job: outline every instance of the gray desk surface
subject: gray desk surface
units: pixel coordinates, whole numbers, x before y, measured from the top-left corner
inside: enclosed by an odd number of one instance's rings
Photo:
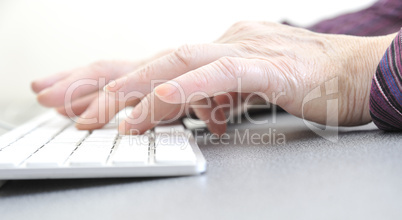
[[[402,219],[402,135],[397,133],[387,133],[377,130],[373,124],[360,127],[340,129],[338,143],[332,143],[318,136],[308,129],[301,120],[287,114],[279,115],[275,124],[253,125],[246,123],[229,127],[228,133],[233,137],[237,128],[241,135],[250,128],[250,133],[263,134],[274,128],[277,134],[285,134],[286,144],[264,144],[238,143],[216,144],[199,140],[200,147],[208,162],[208,172],[199,176],[162,178],[91,179],[77,180],[44,180],[8,181],[0,190],[0,219],[177,219],[260,219],[264,217],[275,219]]]

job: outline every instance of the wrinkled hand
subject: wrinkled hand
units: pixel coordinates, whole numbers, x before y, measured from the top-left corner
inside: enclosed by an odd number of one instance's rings
[[[261,22],[241,22],[234,25],[219,39],[214,44],[186,45],[139,68],[138,65],[116,64],[111,68],[104,68],[100,71],[85,68],[47,78],[33,83],[34,91],[39,92],[38,101],[46,106],[56,107],[63,115],[68,105],[77,114],[83,113],[77,127],[83,129],[92,129],[100,127],[108,121],[92,123],[81,123],[84,119],[95,118],[104,113],[110,118],[125,105],[135,105],[130,118],[120,124],[119,129],[120,133],[129,133],[132,128],[142,133],[153,127],[164,119],[182,115],[185,110],[192,109],[199,118],[205,121],[212,132],[222,134],[226,129],[224,109],[234,104],[239,96],[243,102],[250,93],[256,93],[267,101],[278,105],[291,114],[322,124],[345,125],[355,125],[367,123],[371,120],[368,109],[368,103],[371,80],[377,65],[386,48],[392,40],[392,36],[369,38],[320,34],[301,29],[273,23]],[[96,94],[103,85],[101,82],[94,86],[87,85],[78,87],[72,95],[71,103],[61,99],[73,82],[83,78],[98,79],[102,78],[107,82],[112,79],[119,78],[105,87],[106,98],[98,99]],[[337,99],[336,105],[327,106],[327,99]],[[105,106],[115,105],[114,111],[100,110]]]

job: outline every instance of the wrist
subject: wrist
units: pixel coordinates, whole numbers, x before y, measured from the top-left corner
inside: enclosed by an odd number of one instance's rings
[[[387,49],[391,44],[397,33],[378,37],[368,37],[364,40],[368,41],[362,46],[365,47],[361,50],[364,52],[359,55],[362,56],[362,60],[359,64],[359,66],[363,71],[361,90],[363,99],[359,100],[356,100],[356,102],[361,102],[362,108],[362,123],[368,123],[372,121],[369,111],[369,107],[370,93],[372,80],[377,70],[379,64],[385,53]]]
[[[369,42],[367,42],[365,46],[365,48],[368,50],[364,51],[370,56],[367,56],[365,62],[366,64],[370,63],[371,68],[366,71],[371,80],[376,71],[378,65],[380,61],[384,55],[387,49],[391,44],[397,33],[387,35],[378,37],[369,37],[365,39]],[[363,64],[364,66],[364,61]],[[373,70],[374,67],[374,72]]]
[[[386,50],[390,45],[396,34],[397,33],[378,37],[361,37],[343,36],[340,38],[342,43],[340,46],[343,66],[339,76],[339,125],[350,126],[365,124],[371,122],[371,117],[369,111],[369,102],[371,85],[372,79],[376,71],[378,65]]]

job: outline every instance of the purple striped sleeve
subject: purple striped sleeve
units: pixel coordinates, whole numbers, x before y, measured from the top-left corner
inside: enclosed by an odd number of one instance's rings
[[[378,36],[398,32],[402,24],[402,0],[379,0],[374,4],[367,8],[356,12],[344,14],[333,18],[322,21],[308,28],[306,28],[315,32],[337,34],[341,34],[361,36]]]
[[[375,75],[372,81],[370,96],[370,114],[375,124],[382,130],[395,131],[402,131],[402,29],[393,41],[391,45],[387,50],[379,64]]]

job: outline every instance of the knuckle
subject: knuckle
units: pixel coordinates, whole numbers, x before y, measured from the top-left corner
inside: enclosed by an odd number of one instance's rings
[[[246,33],[252,33],[262,28],[275,29],[281,26],[280,24],[274,22],[258,21],[242,21],[235,23],[230,29],[233,34]]]
[[[150,65],[147,65],[142,68],[137,72],[136,71],[137,78],[138,76],[139,81],[143,82],[147,82],[152,79],[154,67],[152,64],[148,64]]]
[[[99,61],[97,61],[91,64],[90,63],[90,68],[94,70],[100,70],[104,69],[107,65],[107,61],[101,60]]]
[[[267,26],[271,27],[278,26],[278,23],[269,21],[262,21],[258,23],[265,26]]]
[[[234,61],[236,60],[230,57],[222,57],[216,62],[216,66],[221,73],[228,79],[231,80],[241,77],[242,71],[242,69],[238,62]]]
[[[195,74],[193,75],[194,79],[193,80],[195,89],[196,88],[202,88],[206,87],[209,83],[209,79],[211,79],[210,73],[207,71],[200,70],[199,74]]]
[[[242,28],[247,27],[249,26],[251,22],[249,21],[239,21],[235,23],[235,25],[234,23],[232,27],[238,28]]]
[[[235,23],[232,27],[232,28],[235,33],[241,33],[250,31],[254,29],[260,22],[250,21],[242,21]]]
[[[172,61],[175,64],[179,63],[185,65],[183,66],[190,67],[192,62],[192,61],[196,55],[197,54],[198,46],[185,44],[185,45],[180,46],[178,49],[173,52]]]

